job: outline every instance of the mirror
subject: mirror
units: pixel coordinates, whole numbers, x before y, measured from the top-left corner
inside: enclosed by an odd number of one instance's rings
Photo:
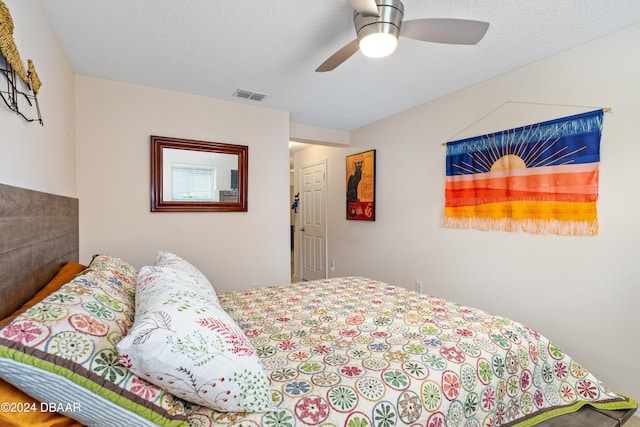
[[[151,212],[204,212],[247,211],[248,146],[156,136],[151,136]]]

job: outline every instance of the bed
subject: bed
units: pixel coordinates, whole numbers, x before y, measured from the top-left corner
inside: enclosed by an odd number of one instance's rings
[[[7,237],[0,260],[4,272],[0,291],[9,296],[17,286],[25,290],[8,305],[3,299],[0,334],[0,421],[5,425],[37,425],[64,426],[214,426],[418,426],[620,426],[635,412],[636,400],[610,390],[569,355],[538,332],[515,321],[477,309],[368,278],[344,277],[217,294],[210,281],[194,266],[176,254],[158,251],[154,264],[137,269],[116,255],[98,254],[87,267],[77,263],[77,201],[0,185],[0,228]],[[34,211],[32,197],[60,207],[36,215],[34,221],[53,223],[42,240],[42,228],[24,241],[26,211]],[[65,248],[63,254],[37,249],[52,239]],[[44,264],[49,276],[40,282],[30,279]],[[42,218],[53,213],[55,220]]]

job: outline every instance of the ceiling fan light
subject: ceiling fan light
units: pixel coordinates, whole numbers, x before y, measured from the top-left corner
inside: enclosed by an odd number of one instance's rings
[[[398,43],[397,37],[389,33],[373,33],[366,36],[359,41],[359,45],[360,49],[365,56],[375,58],[379,58],[387,56],[394,52]]]
[[[378,16],[364,15],[354,10],[354,24],[358,39],[359,48],[363,54],[369,57],[378,58],[387,56],[394,52],[397,46],[404,12],[404,6],[400,0],[375,0],[378,10]]]

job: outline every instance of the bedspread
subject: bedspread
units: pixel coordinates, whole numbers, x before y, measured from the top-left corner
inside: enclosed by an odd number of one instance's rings
[[[629,407],[629,399],[611,392],[589,372],[538,332],[517,322],[476,309],[365,278],[340,278],[219,294],[220,303],[249,337],[271,382],[271,390],[278,409],[274,412],[245,414],[225,414],[194,406],[189,417],[192,426],[207,426],[215,423],[274,426],[319,425],[364,427],[402,425],[488,427],[531,423],[574,410],[586,403],[609,408]]]

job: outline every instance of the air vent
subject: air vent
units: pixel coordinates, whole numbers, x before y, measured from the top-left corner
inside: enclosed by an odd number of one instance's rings
[[[242,89],[237,89],[233,94],[233,96],[241,98],[246,99],[257,101],[262,101],[267,95],[260,93]]]

